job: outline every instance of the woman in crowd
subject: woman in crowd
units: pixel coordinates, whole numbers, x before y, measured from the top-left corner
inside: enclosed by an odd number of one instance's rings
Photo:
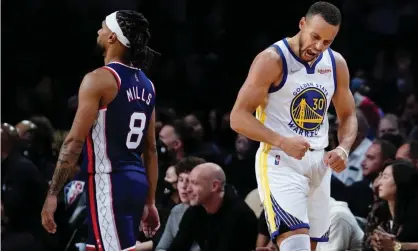
[[[378,193],[382,202],[370,212],[366,228],[364,241],[364,250],[392,250],[418,250],[418,172],[410,162],[400,160],[387,163],[378,183]]]

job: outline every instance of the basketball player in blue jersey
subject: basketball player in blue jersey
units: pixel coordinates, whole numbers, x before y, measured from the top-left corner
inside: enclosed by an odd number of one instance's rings
[[[344,57],[329,48],[339,31],[341,20],[341,12],[333,5],[326,2],[317,2],[311,6],[306,15],[299,22],[300,31],[294,36],[277,42],[259,54],[253,62],[246,80],[239,93],[230,118],[232,128],[239,133],[261,143],[256,158],[256,170],[259,193],[263,203],[272,240],[277,244],[281,251],[304,250],[315,250],[317,241],[328,241],[330,221],[329,206],[331,170],[340,172],[346,168],[346,161],[352,144],[356,138],[357,124],[353,97],[349,89],[349,72]],[[324,151],[328,144],[328,124],[327,111],[331,102],[335,105],[339,123],[338,137],[340,146],[329,152]],[[256,119],[252,114],[256,110]]]
[[[42,224],[49,233],[56,233],[56,225],[53,217],[57,206],[57,196],[67,179],[69,174],[75,166],[80,155],[83,151],[81,168],[87,178],[86,182],[88,197],[89,217],[87,250],[107,251],[112,250],[135,250],[136,234],[141,222],[144,229],[154,233],[159,228],[159,217],[155,205],[155,192],[157,181],[157,156],[155,136],[155,93],[154,86],[139,67],[148,67],[154,53],[147,45],[150,35],[147,21],[143,15],[133,11],[118,11],[107,16],[98,32],[98,44],[103,50],[105,66],[87,74],[82,81],[80,88],[78,109],[71,129],[63,144],[42,213]]]

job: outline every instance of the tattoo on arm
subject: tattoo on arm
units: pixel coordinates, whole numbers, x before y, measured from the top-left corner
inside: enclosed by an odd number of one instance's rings
[[[57,163],[48,193],[48,195],[57,195],[60,191],[64,185],[67,180],[69,175],[75,168],[84,145],[84,141],[76,140],[66,140],[62,145]]]

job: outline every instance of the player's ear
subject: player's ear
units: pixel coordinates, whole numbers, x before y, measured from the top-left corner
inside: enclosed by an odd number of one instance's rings
[[[108,42],[111,44],[115,43],[117,39],[117,37],[115,33],[111,32],[108,37]]]
[[[306,22],[306,17],[302,17],[299,23],[299,29],[301,29],[305,26]]]

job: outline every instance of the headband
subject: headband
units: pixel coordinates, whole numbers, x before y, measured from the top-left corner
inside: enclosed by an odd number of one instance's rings
[[[117,21],[116,15],[117,13],[117,11],[107,16],[105,21],[107,26],[111,31],[115,33],[120,43],[129,48],[130,48],[130,44],[129,40],[125,37]]]

